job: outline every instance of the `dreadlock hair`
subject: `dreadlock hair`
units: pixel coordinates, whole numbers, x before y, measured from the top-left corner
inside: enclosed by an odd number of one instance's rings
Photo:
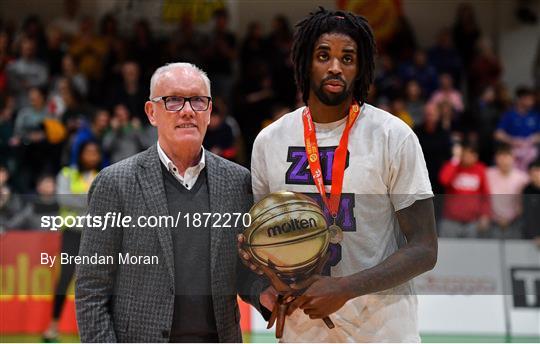
[[[299,90],[302,94],[302,98],[306,105],[309,95],[311,67],[312,57],[315,43],[322,34],[329,33],[336,33],[345,34],[355,41],[358,47],[358,76],[354,82],[353,87],[353,98],[358,101],[361,105],[366,101],[368,93],[369,87],[373,80],[374,70],[374,55],[376,50],[376,46],[372,30],[365,18],[345,11],[329,11],[321,7],[314,14],[312,11],[308,17],[301,21],[296,25],[297,31],[295,32],[292,50],[292,57],[294,68],[295,79]]]

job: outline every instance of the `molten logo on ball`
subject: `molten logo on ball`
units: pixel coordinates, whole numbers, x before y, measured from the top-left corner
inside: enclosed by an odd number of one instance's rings
[[[319,260],[326,252],[329,244],[328,225],[323,211],[313,199],[305,195],[287,191],[282,191],[269,194],[252,207],[250,214],[252,218],[251,225],[245,230],[244,235],[246,239],[245,249],[250,253],[256,263],[261,265],[270,266],[280,277],[297,279],[302,277],[308,276],[317,265]]]
[[[288,222],[283,223],[283,224],[268,228],[267,233],[268,237],[270,237],[293,231],[317,227],[316,218],[310,218],[308,219],[292,219]]]

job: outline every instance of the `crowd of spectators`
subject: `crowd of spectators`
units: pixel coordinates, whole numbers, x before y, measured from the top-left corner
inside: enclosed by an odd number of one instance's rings
[[[170,36],[158,37],[153,33],[151,23],[144,19],[137,20],[128,35],[121,34],[114,14],[105,15],[97,24],[91,16],[80,16],[75,2],[65,1],[65,13],[49,23],[44,23],[39,16],[29,16],[21,25],[0,24],[0,227],[8,228],[15,215],[30,204],[45,212],[56,209],[50,202],[51,189],[56,191],[55,180],[64,166],[76,166],[82,148],[89,142],[95,143],[101,157],[101,168],[144,150],[156,141],[156,131],[149,124],[144,111],[144,104],[148,97],[149,79],[156,67],[168,62],[179,61],[190,62],[202,67],[212,80],[213,112],[204,145],[206,149],[249,167],[252,143],[260,129],[301,104],[296,90],[290,56],[293,29],[286,16],[278,15],[272,20],[270,31],[264,34],[261,22],[253,21],[242,39],[229,29],[229,18],[226,9],[214,12],[212,29],[206,33],[200,32],[189,17],[184,17]],[[436,199],[440,233],[445,236],[482,237],[540,238],[538,227],[533,225],[540,213],[540,198],[532,196],[540,191],[540,163],[538,159],[540,136],[539,91],[531,87],[520,87],[512,98],[501,79],[504,72],[500,59],[479,27],[472,6],[462,3],[457,12],[453,26],[437,28],[434,46],[421,48],[406,17],[400,18],[400,29],[393,39],[379,44],[375,80],[369,93],[369,103],[389,111],[414,129],[422,146]],[[33,227],[32,223],[25,223],[17,216],[17,228]],[[22,197],[37,194],[37,200],[29,201]]]

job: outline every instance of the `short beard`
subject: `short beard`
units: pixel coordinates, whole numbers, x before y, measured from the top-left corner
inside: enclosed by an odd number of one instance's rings
[[[323,91],[323,86],[325,81],[323,80],[320,85],[317,86],[313,81],[310,81],[310,86],[313,91],[317,97],[324,105],[331,106],[335,106],[339,105],[344,102],[351,93],[351,89],[347,87],[346,83],[344,89],[341,93],[329,95]]]

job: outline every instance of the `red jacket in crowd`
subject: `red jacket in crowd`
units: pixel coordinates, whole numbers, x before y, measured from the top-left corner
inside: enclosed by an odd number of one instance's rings
[[[486,173],[486,167],[483,163],[478,162],[469,167],[465,167],[454,161],[448,161],[442,168],[439,175],[439,179],[446,192],[443,213],[444,218],[455,221],[464,222],[468,222],[477,221],[482,215],[489,216],[490,212],[490,208],[489,197],[490,193]]]

